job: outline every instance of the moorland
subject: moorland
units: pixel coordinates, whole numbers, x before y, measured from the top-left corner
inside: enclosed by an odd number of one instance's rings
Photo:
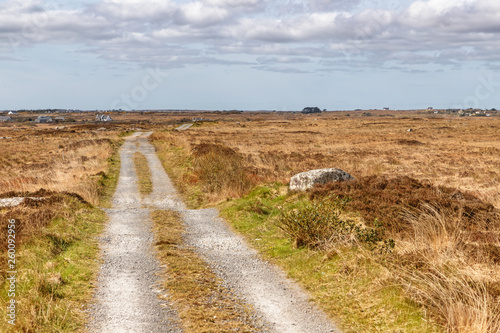
[[[20,206],[0,208],[2,222],[14,217],[20,221],[19,246],[31,244],[24,257],[35,256],[38,242],[51,241],[46,251],[38,254],[43,265],[29,267],[27,289],[37,286],[38,294],[30,291],[30,313],[41,313],[48,323],[66,315],[54,300],[70,293],[76,303],[91,294],[91,287],[82,287],[95,276],[86,271],[77,287],[69,282],[73,272],[66,267],[73,259],[64,250],[79,242],[92,245],[93,256],[97,253],[96,244],[81,236],[88,232],[90,239],[99,233],[105,220],[97,207],[106,207],[116,182],[118,163],[117,152],[123,136],[134,131],[154,131],[151,140],[167,171],[191,208],[217,207],[228,222],[268,259],[280,266],[305,287],[317,303],[348,332],[398,331],[405,332],[495,332],[500,330],[500,171],[500,117],[466,117],[422,111],[389,111],[307,113],[283,112],[112,112],[113,123],[94,122],[94,114],[80,113],[71,115],[72,122],[41,124],[18,122],[0,124],[0,170],[0,197],[44,197],[48,200],[27,199]],[[354,176],[354,181],[317,187],[304,193],[289,193],[287,186],[291,176],[302,171],[331,167],[339,168]],[[68,231],[68,225],[78,225],[77,221],[95,221],[90,233],[88,224],[79,231]],[[182,124],[190,123],[199,118],[189,130],[175,131]],[[289,228],[291,218],[305,228],[298,230]],[[40,324],[33,319],[24,326],[33,328]],[[70,331],[70,323],[61,326]],[[85,316],[75,310],[75,316]]]

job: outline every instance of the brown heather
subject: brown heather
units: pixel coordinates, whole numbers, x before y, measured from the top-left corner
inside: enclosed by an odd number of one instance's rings
[[[111,156],[110,134],[102,134],[98,132],[86,131],[75,132],[60,130],[23,128],[16,131],[12,130],[0,129],[0,136],[9,136],[13,139],[0,141],[2,152],[0,156],[0,194],[11,192],[21,193],[38,191],[42,188],[51,191],[76,193],[92,204],[97,204],[99,200],[98,180],[100,173],[106,171],[107,165],[107,158]]]
[[[354,182],[328,185],[308,192],[311,199],[326,197],[331,194],[352,199],[347,208],[350,215],[356,214],[363,223],[370,226],[376,218],[382,221],[396,242],[396,247],[391,255],[384,257],[381,264],[387,267],[391,275],[387,282],[400,285],[406,296],[422,305],[430,317],[438,321],[447,333],[500,332],[500,145],[500,119],[444,117],[411,114],[412,118],[396,113],[374,117],[361,117],[361,113],[324,113],[318,115],[280,114],[230,115],[215,123],[209,123],[185,132],[156,133],[153,137],[159,147],[184,147],[176,155],[188,172],[179,172],[187,187],[196,186],[203,188],[201,203],[215,202],[246,193],[251,185],[274,182],[287,183],[293,174],[312,169],[336,167],[348,172],[356,178]],[[229,156],[237,163],[238,179],[224,180],[202,176],[222,161],[229,161]],[[210,158],[203,163],[199,162],[200,151],[212,147]],[[231,188],[238,183],[251,184],[236,191]],[[365,252],[371,260],[379,261],[373,253]],[[224,189],[205,194],[213,186]]]
[[[353,183],[327,186],[310,191],[309,197],[344,196],[352,199],[347,209],[363,223],[370,225],[375,217],[384,222],[397,245],[392,254],[381,258],[368,251],[363,252],[367,259],[379,263],[388,269],[382,283],[399,284],[407,297],[421,305],[429,316],[439,322],[448,333],[499,332],[500,272],[500,190],[500,118],[463,118],[420,113],[379,111],[370,116],[359,112],[339,112],[307,115],[287,113],[211,113],[117,114],[113,117],[127,124],[105,125],[108,131],[96,131],[97,126],[78,125],[63,131],[55,131],[46,126],[30,127],[0,127],[0,137],[8,136],[14,139],[0,141],[0,193],[15,192],[35,192],[43,188],[50,191],[76,193],[87,202],[95,204],[99,198],[98,180],[107,167],[106,160],[112,152],[108,139],[117,137],[117,131],[128,128],[165,129],[197,117],[216,119],[182,132],[166,131],[156,132],[152,137],[160,155],[167,154],[170,160],[169,171],[183,193],[193,197],[190,203],[208,205],[247,193],[255,185],[276,182],[287,183],[293,174],[311,169],[335,167],[345,170],[357,179]],[[37,209],[21,206],[33,225],[50,220],[58,209],[55,202],[53,209]],[[46,218],[28,216],[44,212]]]
[[[18,246],[38,233],[41,228],[48,226],[55,217],[63,217],[62,212],[67,211],[67,201],[75,199],[86,204],[97,205],[104,189],[100,182],[108,167],[108,159],[112,153],[112,139],[116,139],[116,132],[100,132],[83,129],[54,130],[52,126],[41,126],[36,127],[30,126],[0,127],[0,137],[11,137],[0,141],[0,145],[2,152],[0,156],[0,198],[23,197],[43,198],[43,200],[26,199],[24,203],[16,207],[0,207],[0,221],[2,228],[6,228],[8,219],[16,219],[16,242]],[[4,254],[7,245],[6,240],[7,233],[0,233],[0,251]],[[0,258],[1,272],[5,269],[6,255]]]

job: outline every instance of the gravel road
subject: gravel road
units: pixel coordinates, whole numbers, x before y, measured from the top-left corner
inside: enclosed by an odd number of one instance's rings
[[[163,293],[156,275],[160,268],[152,253],[152,243],[153,239],[152,226],[148,209],[143,207],[136,182],[137,178],[134,167],[133,155],[137,148],[136,143],[141,137],[137,134],[125,141],[120,151],[121,163],[121,168],[119,180],[113,201],[113,208],[106,210],[110,220],[101,241],[101,245],[104,263],[99,274],[97,289],[94,302],[90,310],[90,323],[88,328],[89,332],[103,333],[128,332],[132,333],[151,332],[182,332],[176,324],[177,320],[175,312],[163,301],[158,298],[158,293]]]
[[[279,269],[260,259],[256,251],[246,245],[242,237],[234,233],[218,215],[216,209],[188,210],[182,202],[147,138],[152,133],[138,133],[129,139],[121,149],[122,167],[118,186],[113,202],[113,209],[109,210],[110,222],[102,242],[105,262],[100,275],[95,305],[92,310],[90,332],[179,332],[175,312],[157,298],[159,290],[154,273],[160,269],[151,252],[151,222],[148,216],[149,208],[174,210],[180,212],[187,229],[187,240],[236,294],[240,295],[246,303],[252,305],[255,313],[265,324],[266,332],[299,333],[311,333],[340,332],[315,305],[308,301],[308,296]],[[134,151],[141,151],[148,160],[152,175],[153,193],[141,202],[137,187],[132,157]]]

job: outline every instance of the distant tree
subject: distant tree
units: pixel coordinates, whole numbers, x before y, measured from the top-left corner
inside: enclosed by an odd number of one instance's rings
[[[317,107],[305,107],[302,111],[302,113],[306,114],[311,113],[321,113],[321,109]]]

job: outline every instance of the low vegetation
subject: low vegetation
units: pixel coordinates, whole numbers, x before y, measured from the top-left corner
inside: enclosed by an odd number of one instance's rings
[[[225,217],[267,257],[284,267],[288,274],[301,282],[328,313],[339,321],[347,332],[399,331],[410,332],[495,332],[499,330],[500,228],[498,185],[500,174],[493,167],[499,160],[496,125],[482,119],[382,118],[334,118],[323,113],[315,119],[300,115],[287,117],[251,118],[236,123],[226,122],[207,124],[182,133],[170,132],[155,133],[152,139],[165,166],[193,207],[218,205]],[[336,166],[354,175],[355,181],[324,186],[302,194],[288,193],[286,185],[291,175],[302,171]],[[199,176],[219,170],[218,161],[227,161],[230,154],[237,163],[236,171],[223,180],[224,172],[214,177]],[[199,163],[199,151],[213,146],[211,158]],[[235,191],[234,184],[246,184]]]
[[[106,217],[104,212],[94,207],[98,204],[108,208],[117,182],[120,165],[118,148],[121,143],[117,136],[117,132],[93,133],[86,130],[79,131],[73,130],[57,131],[28,125],[26,128],[14,128],[6,135],[3,127],[0,131],[10,138],[2,142],[4,153],[0,159],[0,198],[25,197],[24,203],[13,207],[0,207],[0,220],[3,232],[0,236],[0,246],[3,254],[0,259],[1,306],[5,308],[11,299],[8,294],[7,271],[7,224],[9,220],[15,220],[16,271],[16,318],[15,325],[8,324],[4,319],[0,324],[0,332],[69,332],[82,331],[86,320],[85,305],[92,297],[93,287],[99,267],[97,237],[102,230]]]
[[[256,320],[252,318],[250,309],[229,290],[224,285],[220,277],[216,276],[206,263],[193,249],[186,245],[183,238],[184,226],[178,213],[170,211],[158,211],[151,212],[155,230],[155,246],[161,263],[166,266],[164,274],[164,286],[169,294],[169,300],[178,311],[182,326],[186,332],[258,332],[260,327]]]
[[[151,174],[148,162],[146,157],[140,152],[136,152],[133,157],[135,169],[135,171],[138,177],[138,185],[140,194],[143,198],[148,195],[152,193],[153,185],[151,179]]]
[[[17,314],[14,326],[4,320],[0,321],[0,332],[74,332],[82,329],[85,321],[84,302],[90,299],[93,289],[92,285],[99,267],[97,259],[99,250],[96,236],[102,231],[105,214],[77,197],[65,195],[55,195],[47,202],[30,202],[12,211],[1,209],[0,218],[2,222],[12,219],[16,220],[17,229],[16,256],[17,273],[15,298]],[[2,270],[2,286],[0,294],[2,308],[6,309],[7,303],[11,299],[8,295],[5,270]],[[42,222],[38,225],[34,225],[30,222]]]
[[[348,200],[335,197],[327,197],[320,200],[305,203],[303,207],[292,209],[285,207],[281,207],[281,212],[277,222],[278,227],[287,235],[290,237],[295,247],[305,247],[326,251],[330,251],[339,247],[344,247],[359,244],[371,250],[376,249],[381,252],[390,252],[394,247],[394,240],[385,238],[385,229],[379,221],[375,219],[374,227],[366,227],[354,221],[340,216],[344,211],[347,204]]]

